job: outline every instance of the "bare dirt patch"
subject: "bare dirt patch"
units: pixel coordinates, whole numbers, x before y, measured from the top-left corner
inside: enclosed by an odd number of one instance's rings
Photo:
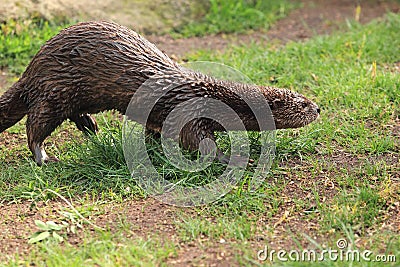
[[[0,6],[0,21],[6,21],[10,19],[20,19],[43,18],[49,20],[77,20],[81,21],[86,20],[111,20],[134,29],[139,32],[146,33],[164,33],[205,13],[208,6],[208,0],[154,0],[150,1],[142,0],[127,0],[123,1],[101,0],[37,0],[33,1],[27,0],[3,0]]]
[[[145,200],[130,200],[123,203],[115,203],[99,204],[91,212],[92,215],[88,218],[94,224],[105,229],[115,230],[118,226],[118,222],[126,222],[130,227],[129,233],[133,236],[146,238],[150,236],[161,234],[168,239],[176,233],[174,224],[177,208],[162,204],[152,199]],[[35,245],[28,244],[28,240],[31,235],[39,229],[34,223],[35,220],[40,220],[45,222],[51,220],[59,223],[66,218],[59,213],[67,210],[73,213],[66,203],[59,201],[49,201],[44,203],[43,202],[33,203],[29,202],[9,204],[4,203],[0,205],[0,248],[3,253],[0,261],[8,255],[28,253]],[[81,240],[80,235],[69,234],[68,242],[71,244],[79,244]],[[84,224],[86,229],[95,230],[91,225]],[[79,208],[79,204],[74,207]]]
[[[6,69],[1,69],[0,67],[0,95],[8,89],[12,84],[13,83],[11,75],[10,75]]]
[[[305,40],[315,35],[322,34],[328,34],[336,30],[347,20],[355,20],[356,1],[350,0],[327,1],[321,0],[302,0],[303,7],[292,12],[286,17],[280,20],[267,31],[250,32],[245,34],[220,34],[212,36],[202,37],[195,37],[183,39],[174,39],[169,36],[146,36],[161,49],[170,55],[174,55],[179,58],[200,49],[209,50],[222,50],[231,45],[238,44],[247,44],[251,42],[255,42],[265,44],[278,41],[284,43],[290,41],[294,41]],[[389,11],[396,13],[400,11],[400,3],[393,1],[387,1],[361,1],[361,12],[359,16],[359,22],[364,24],[374,19],[382,16]]]

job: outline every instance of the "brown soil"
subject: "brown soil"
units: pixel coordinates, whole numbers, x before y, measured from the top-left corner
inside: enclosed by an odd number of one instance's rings
[[[5,89],[12,85],[12,80],[11,82],[12,77],[9,77],[12,75],[7,74],[7,72],[4,68],[3,71],[0,67],[0,95],[5,91],[7,90]]]
[[[75,20],[79,21],[92,20],[110,20],[134,29],[139,32],[144,33],[163,33],[168,31],[200,16],[205,13],[208,5],[208,0],[154,0],[150,1],[144,0],[126,0],[122,1],[104,0],[81,0],[79,1],[71,0],[3,0],[0,5],[0,22],[12,19],[20,19],[43,18],[49,20]]]
[[[325,236],[313,236],[319,227],[319,222],[324,216],[316,211],[316,216],[310,216],[308,212],[315,211],[315,203],[310,202],[308,211],[297,211],[293,200],[306,201],[312,198],[312,192],[303,189],[316,187],[323,203],[328,203],[336,195],[338,186],[333,178],[338,174],[331,167],[335,166],[352,171],[360,168],[365,159],[349,155],[338,154],[328,159],[321,156],[321,174],[313,179],[303,180],[296,176],[296,171],[307,172],[308,167],[300,159],[282,163],[284,179],[288,182],[282,193],[285,204],[271,217],[261,217],[257,225],[257,237],[247,245],[256,253],[267,242],[271,248],[295,248],[296,244],[293,240],[293,233],[304,233],[322,242],[328,238]],[[172,240],[178,245],[178,257],[171,257],[167,263],[176,266],[208,265],[213,266],[231,266],[238,265],[235,258],[242,253],[236,249],[233,240],[212,240],[206,237],[190,242],[180,242],[175,223],[180,220],[178,214],[182,212],[187,215],[197,216],[192,209],[184,209],[168,206],[151,199],[136,201],[132,200],[117,204],[99,205],[99,213],[90,218],[96,225],[114,227],[121,218],[130,223],[132,239],[136,236],[156,236]],[[176,40],[167,36],[148,36],[159,48],[181,60],[188,53],[201,49],[221,50],[232,44],[248,43],[253,40],[260,43],[275,42],[285,42],[293,40],[304,40],[316,34],[327,34],[337,29],[347,19],[354,19],[355,1],[349,0],[326,1],[320,0],[303,0],[304,6],[280,21],[267,32],[257,32],[245,34],[208,36],[203,38],[192,38]],[[46,221],[59,218],[58,211],[66,207],[65,203],[53,201],[39,205],[36,209],[31,210],[28,202],[16,204],[1,204],[0,209],[0,249],[3,253],[0,260],[16,253],[27,254],[33,247],[27,244],[27,237],[35,231],[34,219]],[[363,24],[375,18],[383,16],[388,10],[398,13],[400,4],[390,1],[362,1],[360,20]],[[393,207],[390,215],[380,229],[400,232],[399,225],[400,207],[398,201],[389,204]],[[393,176],[398,182],[399,158],[394,155],[384,155],[376,158],[367,158],[371,161],[384,162],[393,170]],[[12,83],[4,70],[0,75],[0,91]],[[72,244],[79,244],[80,238],[71,234],[69,241]],[[304,237],[296,236],[304,247],[309,246],[309,242]],[[17,141],[15,135],[10,134],[13,143]],[[2,133],[1,142],[5,145],[6,139]],[[23,136],[19,142],[24,142]],[[357,242],[364,242],[360,238]],[[255,253],[252,258],[256,259]]]
[[[259,43],[269,43],[273,42],[284,43],[290,41],[294,41],[305,40],[317,34],[328,34],[337,29],[347,20],[355,20],[356,1],[352,0],[337,0],[333,1],[317,0],[302,0],[303,7],[292,12],[287,17],[282,19],[266,32],[254,32],[243,34],[220,34],[212,36],[202,37],[195,37],[176,40],[168,36],[146,36],[154,43],[168,54],[180,58],[185,55],[200,49],[204,50],[222,50],[231,45],[238,44],[245,44],[253,41]],[[390,1],[362,1],[359,19],[360,23],[366,23],[378,17],[382,16],[389,11],[396,13],[400,10],[399,2]]]

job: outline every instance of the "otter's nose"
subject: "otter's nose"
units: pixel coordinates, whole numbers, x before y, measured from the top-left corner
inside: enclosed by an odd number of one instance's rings
[[[320,108],[318,106],[317,111],[319,115],[320,113]]]

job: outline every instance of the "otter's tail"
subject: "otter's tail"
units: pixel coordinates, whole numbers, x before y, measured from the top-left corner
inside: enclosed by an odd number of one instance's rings
[[[22,119],[27,113],[27,107],[21,98],[21,94],[18,86],[18,82],[7,91],[0,97],[0,133],[12,126]]]

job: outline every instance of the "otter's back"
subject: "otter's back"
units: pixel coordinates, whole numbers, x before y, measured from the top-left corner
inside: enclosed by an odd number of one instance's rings
[[[64,75],[71,75],[77,80],[81,79],[83,82],[87,76],[101,77],[102,81],[114,81],[126,73],[142,76],[147,76],[161,70],[179,68],[169,57],[162,52],[153,44],[132,30],[114,23],[101,21],[103,22],[86,22],[77,24],[63,30],[43,45],[41,49],[30,63],[24,75],[31,78],[41,73],[48,78],[41,82],[46,82],[51,74],[57,74],[60,79]]]

